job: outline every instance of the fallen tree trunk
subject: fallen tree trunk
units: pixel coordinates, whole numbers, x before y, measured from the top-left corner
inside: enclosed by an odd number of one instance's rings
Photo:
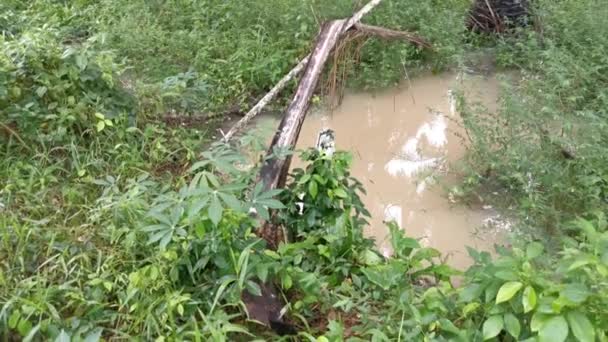
[[[287,74],[261,99],[260,99],[256,105],[223,136],[223,140],[227,142],[252,119],[271,101],[275,98],[286,85],[304,69],[309,61],[311,53],[304,58]],[[363,7],[350,18],[342,28],[343,32],[347,31],[360,21],[363,16],[371,11],[375,7],[383,0],[372,0]]]
[[[339,39],[346,21],[342,20],[335,20],[323,24],[308,62],[304,73],[299,83],[294,97],[283,118],[268,150],[267,155],[272,155],[275,149],[290,148],[294,147],[298,137],[314,91],[316,87],[324,66],[331,52]],[[255,296],[243,291],[242,299],[247,309],[250,318],[269,326],[279,334],[296,334],[295,328],[284,322],[281,313],[282,303],[274,284],[270,282],[265,284],[259,284],[263,295]],[[267,158],[261,170],[258,182],[262,182],[263,189],[268,190],[283,186],[291,160],[291,155],[282,159],[275,157]],[[269,222],[265,222],[256,234],[266,240],[269,248],[276,249],[283,238],[282,229]]]
[[[291,161],[291,155],[284,158],[271,157],[275,150],[294,149],[311,100],[328,57],[338,41],[346,22],[345,20],[335,20],[323,24],[305,71],[299,83],[292,101],[285,113],[274,136],[267,153],[268,157],[261,168],[259,180],[262,184],[264,191],[283,187],[285,183]],[[267,241],[270,248],[276,248],[283,239],[282,230],[275,226],[270,222],[266,222],[257,234]]]

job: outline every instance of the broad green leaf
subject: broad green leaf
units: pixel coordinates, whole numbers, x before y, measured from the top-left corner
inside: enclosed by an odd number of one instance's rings
[[[526,257],[530,260],[535,258],[541,255],[544,249],[544,247],[541,243],[537,242],[533,242],[529,244],[528,245],[526,251]]]
[[[389,279],[387,278],[386,273],[381,270],[378,270],[378,266],[374,267],[370,267],[362,268],[361,270],[368,280],[373,283],[385,290],[388,290],[390,287]]]
[[[585,342],[595,342],[595,332],[594,328],[592,324],[587,317],[583,313],[576,311],[567,313],[567,319],[569,323],[571,331],[578,341]]]
[[[527,286],[524,290],[522,298],[522,304],[524,309],[524,313],[527,313],[531,311],[536,307],[537,301],[537,296],[535,291],[533,287],[529,286]]]
[[[160,240],[168,233],[170,233],[170,230],[169,229],[165,229],[158,231],[149,237],[148,244],[152,244]]]
[[[460,292],[460,300],[466,302],[470,302],[480,297],[483,292],[485,288],[485,287],[480,284],[474,283],[470,284],[463,288]]]
[[[335,189],[334,192],[335,196],[339,197],[340,198],[347,198],[347,193],[342,189]]]
[[[243,210],[242,209],[242,204],[234,195],[222,193],[218,193],[219,196],[226,205],[231,209],[238,212]]]
[[[512,336],[516,339],[518,338],[521,332],[521,326],[519,321],[512,313],[508,313],[504,315],[504,320],[506,331]]]
[[[47,88],[43,86],[36,88],[36,94],[41,98],[46,94],[47,90]]]
[[[17,330],[21,336],[23,336],[27,335],[32,328],[32,325],[29,320],[28,320],[24,318],[20,320],[18,326],[17,325]]]
[[[495,277],[506,281],[514,281],[518,280],[518,276],[516,272],[509,270],[502,270],[495,273]]]
[[[267,264],[258,264],[256,267],[256,274],[259,279],[263,282],[266,282],[268,277],[269,268]]]
[[[65,330],[61,330],[60,334],[56,337],[54,341],[57,342],[69,342],[71,341],[71,337],[70,336]]]
[[[578,259],[571,264],[568,269],[568,271],[571,271],[577,269],[581,267],[589,264],[593,262],[593,261],[594,260],[589,257],[584,257],[579,259]]]
[[[96,127],[97,131],[100,132],[105,128],[105,122],[102,120],[97,122]]]
[[[86,69],[88,62],[87,57],[83,54],[79,54],[81,55],[76,55],[75,61],[76,59],[76,64],[79,68],[81,71],[85,69]]]
[[[468,316],[471,313],[475,311],[480,307],[480,303],[476,302],[472,302],[474,303],[469,303],[464,307],[462,311],[464,316]]]
[[[563,316],[554,316],[545,322],[541,327],[539,334],[539,342],[561,342],[565,341],[568,335],[568,324],[566,320]]]
[[[8,322],[8,324],[9,328],[14,329],[16,328],[19,321],[21,317],[20,311],[18,310],[14,310],[10,316]]]
[[[581,304],[586,300],[590,293],[587,287],[583,284],[577,283],[572,284],[568,284],[560,293],[563,297],[576,304]]]
[[[489,318],[484,322],[482,330],[483,330],[483,339],[486,340],[491,339],[497,336],[502,330],[504,326],[503,317],[499,315],[494,315]]]
[[[507,282],[501,286],[496,297],[496,304],[497,304],[510,300],[523,286],[524,285],[520,282]]]
[[[308,190],[308,191],[312,198],[315,199],[318,193],[318,187],[317,183],[313,180],[309,183]]]
[[[257,283],[250,280],[249,279],[246,283],[246,288],[248,292],[255,296],[261,296],[262,294],[261,288]]]
[[[293,283],[292,280],[292,278],[288,275],[284,275],[282,278],[282,282],[283,288],[287,290],[291,288]]]
[[[267,207],[271,209],[281,209],[286,207],[280,201],[273,199],[262,199],[264,200],[259,200],[257,201],[258,203]]]
[[[37,334],[40,329],[40,324],[38,324],[32,328],[27,335],[27,336],[24,337],[23,342],[31,342]],[[86,341],[84,342],[88,342],[90,341]]]
[[[216,195],[212,198],[211,203],[208,209],[209,218],[210,218],[213,223],[217,226],[221,220],[223,212],[223,209],[219,200]]]
[[[369,249],[367,249],[359,256],[360,262],[368,266],[376,265],[382,262],[382,258],[376,253]]]
[[[264,254],[276,260],[279,260],[281,257],[278,253],[272,250],[268,250],[268,249],[264,251]]]
[[[99,328],[95,329],[87,335],[84,341],[85,342],[96,342],[100,341],[100,340],[103,330],[102,328]]]
[[[460,335],[461,333],[460,329],[453,324],[450,320],[446,319],[440,319],[439,321],[441,329],[444,331],[451,333],[455,335]]]
[[[545,322],[549,320],[551,316],[549,315],[538,312],[535,312],[532,317],[530,323],[530,330],[533,332],[537,332],[541,329]]]
[[[197,198],[190,206],[188,210],[188,218],[189,220],[193,220],[207,204],[209,200],[206,196],[202,198]]]

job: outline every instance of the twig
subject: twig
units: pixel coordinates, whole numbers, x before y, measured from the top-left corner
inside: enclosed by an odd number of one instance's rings
[[[24,141],[17,132],[16,132],[7,125],[2,122],[0,122],[0,126],[10,135],[14,136],[19,142],[22,146],[28,150],[32,150],[30,148]]]
[[[401,39],[406,40],[420,47],[432,49],[432,45],[427,41],[423,38],[413,33],[408,32],[404,31],[399,31],[376,26],[369,25],[358,23],[354,24],[354,28],[362,32],[376,36],[385,39]]]

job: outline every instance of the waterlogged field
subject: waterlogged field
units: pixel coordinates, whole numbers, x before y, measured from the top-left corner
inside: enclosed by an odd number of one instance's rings
[[[369,39],[354,59],[342,58],[349,93],[385,94],[408,78],[423,94],[396,94],[394,112],[446,94],[423,86],[429,80],[419,76],[436,70],[469,71],[475,52],[493,55],[492,68],[516,73],[519,77],[483,88],[500,88],[494,106],[482,105],[456,88],[450,95],[452,105],[439,110],[457,113],[456,120],[443,122],[464,139],[453,159],[443,167],[459,177],[437,177],[436,198],[474,208],[482,203],[510,217],[511,232],[492,253],[459,247],[471,256],[467,271],[453,270],[439,246],[408,229],[404,210],[414,205],[401,202],[401,222],[387,222],[384,230],[371,197],[418,190],[405,180],[409,156],[425,156],[433,146],[407,149],[409,139],[428,137],[440,122],[433,119],[418,137],[426,118],[409,126],[394,122],[373,134],[388,136],[396,127],[411,134],[395,137],[395,163],[369,170],[360,160],[376,154],[359,153],[353,148],[367,140],[365,122],[334,113],[339,148],[349,149],[330,158],[312,150],[302,154],[284,191],[262,192],[256,185],[258,158],[267,143],[251,129],[230,146],[214,143],[215,130],[230,113],[243,111],[307,53],[321,20],[347,16],[362,4],[358,1],[303,1],[263,0],[248,2],[200,0],[136,1],[108,0],[100,1],[8,0],[0,5],[0,341],[233,340],[387,341],[495,340],[500,341],[606,341],[608,328],[607,129],[608,7],[600,0],[534,1],[534,25],[500,36],[467,33],[464,26],[469,1],[385,1],[363,20],[371,24],[416,32],[433,43],[434,51],[424,51],[407,44]],[[241,295],[256,296],[266,291],[266,283],[275,284],[285,302],[270,329],[250,319]],[[259,223],[248,214],[252,207],[265,219],[272,209],[291,241],[272,251],[254,233]],[[403,178],[381,189],[365,178],[372,170],[391,171]],[[447,232],[468,231],[462,214],[441,224]],[[302,139],[314,139],[319,118],[312,115]],[[371,241],[368,222],[387,238]],[[270,110],[279,110],[289,98],[289,90]],[[390,113],[384,104],[381,114],[370,116],[372,123]],[[430,220],[442,217],[430,209],[425,215]],[[353,103],[355,115],[364,104]],[[382,207],[395,201],[380,199]],[[389,218],[399,218],[393,208]],[[288,331],[298,336],[279,336]]]

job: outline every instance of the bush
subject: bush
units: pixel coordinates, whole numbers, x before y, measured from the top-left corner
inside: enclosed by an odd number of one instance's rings
[[[122,70],[122,66],[114,62],[114,56],[110,51],[98,50],[97,46],[101,45],[103,37],[92,37],[82,44],[66,47],[58,41],[56,33],[50,29],[46,31],[40,30],[32,30],[15,37],[2,39],[2,53],[0,57],[0,109],[4,116],[3,121],[16,123],[18,132],[24,136],[52,142],[65,142],[72,136],[103,129],[105,125],[112,125],[112,120],[134,115],[135,103],[132,97],[121,88],[117,76]]]

